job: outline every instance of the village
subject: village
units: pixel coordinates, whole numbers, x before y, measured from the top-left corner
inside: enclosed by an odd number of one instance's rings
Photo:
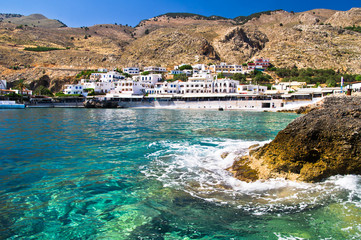
[[[89,76],[74,84],[63,85],[62,98],[45,98],[33,95],[32,91],[25,88],[21,91],[14,89],[6,90],[6,80],[1,80],[0,91],[4,93],[12,92],[30,95],[27,107],[84,107],[119,107],[123,108],[134,107],[183,108],[230,109],[259,110],[269,109],[273,110],[292,109],[318,101],[327,95],[340,93],[350,89],[360,91],[360,83],[350,85],[343,89],[338,87],[317,87],[313,84],[295,81],[286,82],[277,80],[271,85],[266,86],[245,77],[255,73],[264,74],[272,66],[269,59],[261,58],[241,65],[222,63],[215,65],[198,64],[194,65],[183,64],[176,66],[171,70],[157,66],[151,66],[141,69],[137,67],[126,67],[121,70],[117,68],[110,70],[102,68],[92,72]],[[114,104],[97,104],[100,102],[111,102]],[[243,77],[242,81],[237,79],[237,75]]]

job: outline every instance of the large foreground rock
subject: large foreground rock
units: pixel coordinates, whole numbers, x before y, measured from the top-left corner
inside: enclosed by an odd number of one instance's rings
[[[236,160],[231,169],[237,178],[247,181],[252,181],[258,179],[266,179],[280,177],[293,180],[297,180],[310,182],[319,181],[333,175],[357,174],[361,174],[361,97],[330,97],[325,99],[322,109],[316,109],[305,115],[296,119],[283,130],[279,132],[275,139],[270,143],[256,150],[251,151],[249,156],[240,157]]]

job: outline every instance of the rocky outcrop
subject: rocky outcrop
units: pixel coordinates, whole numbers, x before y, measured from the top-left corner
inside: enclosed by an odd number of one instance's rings
[[[220,42],[223,43],[231,43],[236,46],[240,48],[242,48],[244,45],[257,50],[261,50],[265,47],[265,43],[269,41],[266,35],[259,31],[255,29],[251,30],[238,27],[227,34],[224,37]]]
[[[117,101],[109,101],[103,100],[105,101],[100,101],[95,99],[91,99],[84,102],[84,107],[87,108],[118,108],[119,105]]]
[[[237,59],[250,59],[264,48],[266,44],[269,40],[266,35],[254,27],[236,27],[231,30],[224,35],[220,40],[215,42],[217,52],[219,52],[222,59],[226,59],[229,61],[236,62],[240,61]]]
[[[250,155],[237,158],[231,169],[236,178],[247,181],[253,181],[257,179],[265,179],[281,177],[287,179],[311,182],[319,181],[331,176],[339,174],[343,175],[348,174],[361,174],[361,97],[343,96],[345,97],[332,97],[326,98],[321,109],[314,109],[306,115],[298,118],[288,125],[284,130],[280,131],[274,140],[270,143],[256,150],[250,151]]]

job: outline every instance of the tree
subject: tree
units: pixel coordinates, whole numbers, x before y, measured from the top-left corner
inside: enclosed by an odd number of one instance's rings
[[[190,65],[183,65],[179,67],[179,70],[182,70],[180,71],[188,69],[190,70],[193,70],[193,67]]]
[[[269,75],[265,74],[257,74],[254,79],[255,81],[259,83],[262,82],[268,82],[273,78]]]
[[[232,80],[237,80],[241,82],[242,83],[246,82],[246,75],[245,75],[241,73],[235,73],[232,78],[234,79]]]
[[[21,92],[19,92],[21,96],[21,102],[23,102],[23,91],[26,87],[24,81],[24,79],[21,79],[16,86],[16,88]]]
[[[53,96],[53,93],[47,88],[41,85],[42,86],[37,87],[34,92],[36,95],[49,96]]]
[[[133,76],[127,73],[123,73],[121,74],[127,78],[131,78]]]
[[[361,82],[361,75],[357,75],[355,78],[355,80],[359,82],[360,80]]]
[[[145,71],[140,74],[142,75],[149,75],[150,74],[149,71]]]
[[[180,74],[174,74],[173,79],[173,81],[179,80],[183,81],[187,81],[188,79],[186,75],[187,74],[182,73]]]
[[[217,78],[220,78],[221,79],[226,77],[224,75],[223,72],[219,73],[218,72]]]
[[[336,80],[332,79],[328,79],[326,82],[327,86],[330,87],[336,87]]]

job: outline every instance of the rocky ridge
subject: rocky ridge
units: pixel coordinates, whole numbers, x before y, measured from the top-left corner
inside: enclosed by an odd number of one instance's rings
[[[307,114],[296,119],[283,130],[279,132],[275,139],[270,143],[260,148],[251,150],[249,156],[242,156],[237,158],[230,169],[236,178],[245,181],[252,181],[260,179],[279,178],[283,178],[293,180],[311,182],[320,181],[326,178],[334,175],[361,174],[361,97],[347,96],[340,97],[326,97],[321,109],[314,109]]]

